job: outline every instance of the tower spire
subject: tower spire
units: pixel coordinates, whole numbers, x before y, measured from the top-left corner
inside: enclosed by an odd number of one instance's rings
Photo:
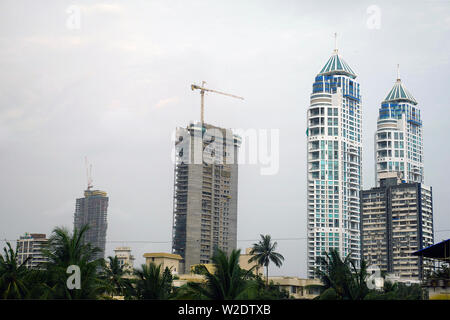
[[[399,64],[397,64],[397,81],[401,81],[400,76],[400,71]]]
[[[338,53],[337,42],[337,34],[335,31],[334,36],[335,43],[334,47],[335,47],[333,52],[336,54]]]

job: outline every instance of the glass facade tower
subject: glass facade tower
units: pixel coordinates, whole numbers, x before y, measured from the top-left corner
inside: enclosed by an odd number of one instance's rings
[[[342,257],[349,255],[358,267],[360,262],[360,212],[359,195],[361,187],[362,124],[362,107],[359,83],[355,80],[357,76],[335,49],[332,55],[315,79],[307,113],[307,278],[315,278],[315,268],[321,267],[316,259],[333,248],[337,249]]]
[[[414,98],[407,90],[398,76],[395,84],[381,104],[377,125],[377,130],[375,136],[375,158],[376,168],[375,173],[376,185],[380,186],[380,178],[383,173],[394,172],[399,173],[400,177],[404,182],[411,183],[424,183],[422,126],[421,113],[417,102]]]

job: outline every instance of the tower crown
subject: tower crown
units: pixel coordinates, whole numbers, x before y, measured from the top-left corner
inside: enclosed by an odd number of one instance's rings
[[[345,74],[351,76],[352,78],[356,78],[356,74],[340,55],[338,53],[337,49],[335,49],[332,55],[324,66],[319,73],[319,75],[332,74]]]
[[[402,83],[400,78],[397,78],[397,79],[394,85],[386,97],[383,102],[405,101],[407,101],[415,105],[419,104],[418,103],[412,95],[406,88]]]

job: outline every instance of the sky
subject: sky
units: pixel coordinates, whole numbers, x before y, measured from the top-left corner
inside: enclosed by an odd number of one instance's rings
[[[340,54],[357,74],[361,87],[363,110],[363,189],[374,187],[374,137],[379,106],[395,82],[398,63],[402,81],[419,103],[424,127],[425,183],[433,187],[435,243],[450,236],[450,217],[446,198],[450,192],[448,164],[450,152],[447,146],[450,130],[450,93],[448,89],[450,21],[450,0],[406,1],[196,1],[43,1],[1,0],[0,5],[0,239],[14,241],[26,232],[50,234],[57,225],[72,229],[76,198],[82,197],[87,184],[85,158],[91,163],[94,187],[108,192],[109,200],[106,255],[112,255],[116,246],[130,246],[136,259],[135,266],[144,263],[143,252],[170,252],[173,206],[173,135],[176,127],[182,127],[200,119],[200,96],[189,86],[206,81],[208,87],[244,97],[244,101],[209,93],[205,98],[205,122],[232,129],[279,131],[279,169],[273,174],[262,174],[263,161],[239,165],[238,247],[244,250],[258,240],[260,234],[270,234],[278,243],[278,251],[286,257],[282,268],[270,267],[270,275],[306,276],[306,114],[314,78],[332,54],[335,33]]]

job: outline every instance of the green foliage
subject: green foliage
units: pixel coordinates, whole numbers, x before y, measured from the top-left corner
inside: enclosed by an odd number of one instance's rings
[[[27,270],[25,266],[26,261],[19,265],[17,262],[17,249],[15,252],[12,248],[10,243],[8,241],[7,245],[4,249],[4,254],[0,256],[0,289],[1,299],[20,299],[25,298],[29,290],[26,282]]]
[[[123,296],[126,298],[131,298],[133,288],[130,279],[124,277],[130,274],[129,270],[125,270],[124,266],[120,264],[118,258],[109,256],[108,259],[109,263],[103,265],[103,269],[100,278],[104,281],[105,285],[106,292],[112,296]]]
[[[136,292],[136,299],[165,300],[169,299],[172,292],[172,275],[169,269],[166,266],[165,271],[161,272],[161,265],[156,265],[153,263],[148,264],[150,265],[142,264],[141,269],[137,269],[133,272],[137,276],[137,280],[135,280]]]
[[[261,266],[266,267],[266,282],[267,286],[269,282],[268,275],[268,267],[271,261],[278,267],[282,267],[281,266],[285,258],[282,255],[275,251],[277,246],[277,242],[272,243],[270,235],[264,235],[260,234],[261,240],[257,243],[253,244],[250,254],[254,256],[250,258],[248,262],[250,263],[256,261]]]
[[[212,259],[216,270],[211,274],[204,265],[197,266],[193,272],[203,275],[206,281],[198,283],[191,282],[179,288],[174,288],[172,283],[175,278],[167,267],[163,271],[160,265],[142,265],[140,269],[135,269],[132,275],[121,266],[117,257],[108,257],[107,263],[102,259],[95,259],[96,253],[101,250],[84,242],[83,239],[88,227],[84,226],[80,230],[74,229],[73,234],[64,228],[57,227],[53,231],[46,246],[42,250],[42,254],[47,258],[47,262],[40,265],[38,269],[27,269],[24,264],[18,265],[17,253],[8,242],[0,259],[0,299],[111,299],[115,296],[122,296],[126,299],[210,299],[215,300],[260,299],[268,300],[277,299],[289,299],[289,292],[281,291],[273,282],[267,283],[258,275],[253,275],[252,270],[244,270],[239,267],[240,250],[233,250],[229,256],[219,249]],[[284,258],[276,252],[276,242],[272,244],[270,237],[261,235],[262,239],[259,244],[255,244],[253,252],[258,263],[267,268],[271,261],[280,267]],[[67,270],[70,265],[78,266],[80,270],[81,289],[68,289],[67,284],[68,277]]]
[[[338,296],[336,291],[334,290],[336,289],[329,287],[331,288],[326,289],[319,297],[319,300],[338,300]]]
[[[356,267],[349,255],[342,260],[337,250],[332,248],[329,253],[325,253],[325,257],[319,257],[319,262],[324,270],[318,269],[316,271],[317,276],[319,277],[324,285],[324,289],[333,288],[336,294],[337,299],[350,300],[362,300],[368,292],[368,289],[365,281],[368,275],[366,262],[362,261],[359,271]],[[326,290],[322,293],[323,295]]]
[[[206,283],[197,283],[191,282],[186,286],[188,287],[187,292],[203,299],[220,300],[235,300],[248,298],[248,293],[250,282],[248,281],[250,277],[251,271],[242,270],[239,265],[240,250],[233,250],[229,257],[221,250],[218,250],[212,259],[215,269],[214,273],[210,273],[204,265],[200,265],[198,272],[206,277]]]
[[[247,299],[254,300],[278,300],[289,299],[289,293],[285,290],[280,290],[278,286],[275,285],[272,280],[268,286],[259,275],[253,275],[250,277],[246,300]]]
[[[101,249],[94,248],[89,244],[83,242],[84,233],[88,230],[88,226],[83,226],[80,230],[74,229],[72,235],[67,229],[58,227],[54,229],[47,246],[43,251],[43,255],[48,258],[48,262],[43,265],[44,271],[46,274],[46,283],[43,284],[45,298],[58,299],[97,299],[101,293],[105,291],[105,284],[98,276],[97,271],[102,265],[102,259],[94,260],[95,255]],[[67,269],[70,265],[77,265],[80,269],[81,288],[69,290],[67,287],[67,282],[68,274],[66,273]]]
[[[366,295],[365,300],[422,300],[424,296],[424,292],[419,284],[415,284],[407,285],[403,283],[392,283],[388,281],[385,281],[383,291],[372,290]]]

